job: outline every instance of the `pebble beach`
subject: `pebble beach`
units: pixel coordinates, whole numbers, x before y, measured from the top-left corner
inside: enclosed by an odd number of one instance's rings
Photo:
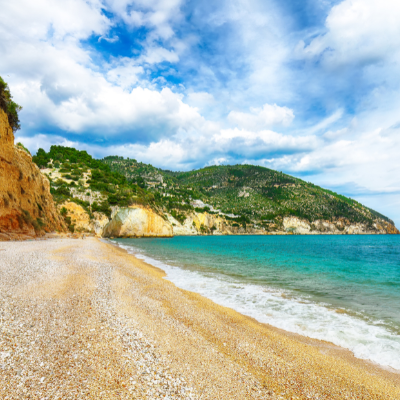
[[[194,293],[183,290],[164,279],[165,273],[119,248],[94,238],[84,240],[68,239],[0,243],[0,399],[379,399],[400,399],[400,376],[398,371],[383,369],[377,365],[357,359],[348,351],[328,343],[288,333],[258,322]]]

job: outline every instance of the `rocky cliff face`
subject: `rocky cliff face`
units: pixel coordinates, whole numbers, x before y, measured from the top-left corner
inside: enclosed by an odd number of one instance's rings
[[[61,210],[64,207],[67,211],[67,215],[65,215],[71,219],[71,224],[74,225],[75,232],[79,232],[94,233],[98,238],[103,236],[104,227],[110,222],[106,215],[96,212],[93,213],[93,219],[90,219],[88,212],[81,206],[73,202],[65,202],[57,207]]]
[[[400,233],[395,227],[395,226],[383,220],[377,219],[371,227],[360,223],[350,223],[350,221],[344,218],[334,219],[331,221],[318,220],[311,223],[305,220],[302,220],[296,217],[285,217],[283,220],[283,224],[284,232],[298,234],[398,234]]]
[[[173,228],[173,232],[174,236],[211,234],[216,235],[230,235],[253,234],[257,235],[262,234],[268,234],[265,230],[252,226],[245,227],[246,229],[240,226],[234,226],[222,217],[219,215],[206,213],[192,212],[187,217],[183,224],[182,224],[171,216],[167,216]]]
[[[75,227],[75,231],[93,233],[99,237],[161,237],[207,235],[263,235],[276,234],[280,235],[295,234],[383,234],[400,232],[391,224],[382,220],[378,220],[371,226],[351,223],[345,219],[339,219],[331,221],[317,220],[312,223],[295,217],[285,217],[280,228],[271,232],[255,225],[239,226],[216,214],[193,212],[189,214],[182,224],[170,215],[165,219],[149,208],[138,206],[127,208],[114,207],[111,222],[104,214],[94,213],[94,218],[90,219],[88,213],[79,205],[73,202],[64,202],[59,208],[65,207],[68,211],[67,216],[71,218],[71,222]]]
[[[285,217],[281,227],[271,232],[255,225],[247,225],[246,228],[239,226],[234,226],[219,215],[211,214],[206,212],[202,213],[192,212],[182,224],[171,216],[168,216],[169,222],[172,224],[174,236],[185,235],[199,235],[203,234],[224,235],[261,235],[276,234],[280,235],[291,234],[305,234],[309,235],[316,234],[399,234],[400,232],[391,224],[383,220],[376,220],[372,226],[368,226],[360,223],[351,223],[346,219],[339,219],[331,221],[318,220],[311,223],[296,217]]]
[[[171,223],[167,221],[150,209],[145,207],[137,206],[132,207],[116,209],[113,212],[111,221],[105,226],[103,234],[104,237],[173,237],[173,231]]]
[[[31,155],[14,145],[14,136],[6,114],[0,108],[0,239],[5,240],[34,237],[55,230],[63,231],[65,228],[62,220],[55,207],[50,191],[49,181],[32,161]]]

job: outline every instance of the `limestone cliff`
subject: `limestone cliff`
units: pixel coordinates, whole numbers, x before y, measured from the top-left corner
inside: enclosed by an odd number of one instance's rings
[[[88,212],[80,205],[73,202],[68,201],[58,206],[59,210],[66,208],[67,212],[66,216],[71,219],[71,223],[74,227],[75,232],[93,233],[97,236],[102,238],[104,227],[108,224],[109,220],[106,215],[96,212],[93,213],[93,218],[91,219]]]
[[[149,208],[138,206],[133,206],[126,208],[116,208],[113,212],[111,221],[105,226],[103,234],[104,237],[173,237],[173,231],[171,223],[163,218],[159,215]]]
[[[300,219],[296,217],[285,217],[283,220],[283,228],[284,232],[298,234],[399,234],[399,232],[391,223],[378,219],[370,226],[360,223],[351,223],[348,219],[344,218],[332,219],[331,221],[319,220],[314,221],[311,223],[308,221]]]
[[[170,215],[168,215],[169,222],[172,224],[174,236],[189,235],[270,235],[305,234],[309,235],[324,234],[399,234],[399,231],[391,224],[383,220],[377,220],[370,226],[360,223],[350,223],[350,221],[344,218],[334,219],[331,221],[318,220],[311,223],[293,216],[284,218],[281,225],[270,231],[258,226],[255,224],[249,224],[245,227],[234,224],[219,215],[207,213],[192,212],[187,216],[185,221],[182,224]]]
[[[42,174],[37,166],[32,161],[32,157],[25,151],[14,145],[14,135],[4,111],[0,108],[0,239],[5,240],[33,237],[55,230],[61,231],[65,229],[63,221],[56,209],[50,191],[50,185],[48,179]]]
[[[228,221],[220,215],[212,214],[205,212],[191,212],[182,224],[170,215],[167,216],[173,227],[173,233],[175,236],[194,235],[206,235],[210,234],[215,235],[234,235],[253,234],[258,235],[267,234],[266,231],[253,225],[249,226],[245,228],[236,224],[235,225]]]

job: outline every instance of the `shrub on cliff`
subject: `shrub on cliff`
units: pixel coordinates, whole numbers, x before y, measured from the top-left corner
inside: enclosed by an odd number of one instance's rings
[[[99,204],[97,202],[93,202],[92,207],[92,212],[99,212],[104,214],[108,217],[111,218],[111,209],[109,204],[107,200],[106,200]]]
[[[22,107],[13,101],[8,85],[0,75],[0,108],[7,114],[9,123],[13,131],[16,132],[20,127],[19,115],[18,114],[22,109]]]
[[[16,146],[21,149],[25,151],[29,154],[31,154],[29,150],[20,142],[18,142]]]

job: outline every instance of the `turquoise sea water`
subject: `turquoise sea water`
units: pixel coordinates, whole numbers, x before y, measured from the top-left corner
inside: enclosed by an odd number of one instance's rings
[[[204,237],[177,237],[170,239],[121,239],[114,241],[132,253],[165,270],[168,278],[178,286],[201,294],[221,304],[274,326],[311,337],[327,340],[352,350],[357,357],[364,358],[400,370],[400,236],[226,236]]]

